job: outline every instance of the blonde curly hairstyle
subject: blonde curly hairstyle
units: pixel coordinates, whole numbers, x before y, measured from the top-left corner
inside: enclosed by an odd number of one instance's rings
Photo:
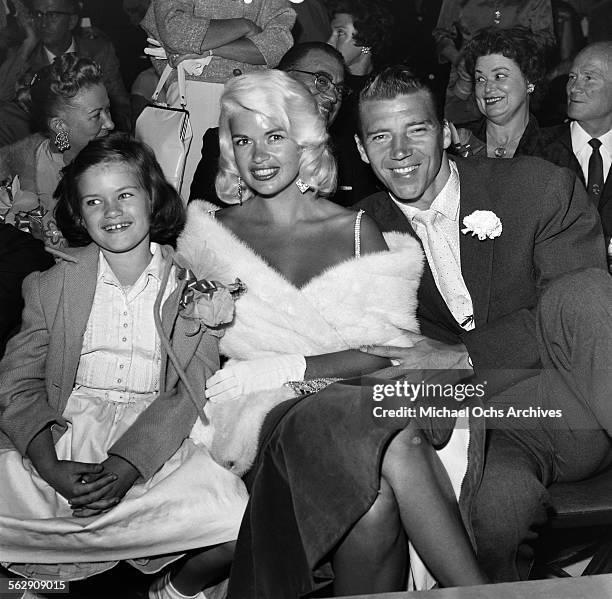
[[[250,73],[230,79],[226,84],[221,100],[221,111],[219,125],[219,138],[220,150],[219,169],[216,179],[217,196],[226,203],[237,203],[238,171],[234,155],[230,126],[230,118],[239,111],[246,110],[262,116],[280,126],[301,149],[299,164],[299,177],[305,182],[320,196],[331,196],[336,189],[337,171],[336,162],[328,146],[328,136],[325,119],[320,114],[315,100],[307,88],[284,72],[272,69]],[[254,194],[250,188],[243,186],[242,199],[248,201]]]

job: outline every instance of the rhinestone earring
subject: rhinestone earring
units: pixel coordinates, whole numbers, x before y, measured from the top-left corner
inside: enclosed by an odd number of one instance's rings
[[[371,47],[366,46],[362,46],[360,52],[361,50],[361,54],[370,54],[371,52]]]
[[[299,190],[302,194],[306,193],[310,188],[310,185],[306,183],[300,178],[298,178],[295,182],[295,183]]]
[[[533,93],[535,89],[535,85],[531,83],[530,82],[527,86],[527,92],[529,93]]]
[[[69,137],[66,131],[61,129],[57,131],[54,141],[54,143],[59,151],[62,152],[67,150],[70,148],[70,144]]]
[[[237,183],[236,198],[237,198],[240,205],[244,204],[243,203],[243,197],[242,180],[241,176],[237,176]]]

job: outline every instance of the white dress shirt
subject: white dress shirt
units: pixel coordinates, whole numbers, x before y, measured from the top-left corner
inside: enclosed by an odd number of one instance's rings
[[[570,125],[572,149],[581,167],[584,177],[585,182],[588,182],[588,167],[593,149],[588,142],[594,138],[586,132],[577,121],[572,121]],[[602,144],[599,149],[602,157],[603,167],[604,183],[605,183],[612,164],[612,129],[603,135],[598,137]]]
[[[427,211],[422,210],[398,201],[391,195],[392,199],[411,224],[423,243],[424,250],[437,287],[453,316],[464,329],[469,330],[474,329],[473,309],[472,300],[462,275],[459,236],[460,222],[459,224],[460,187],[458,170],[454,162],[450,161],[451,173],[448,180]],[[438,242],[431,242],[424,226],[414,216],[423,212],[431,213]],[[435,243],[435,251],[432,251]]]

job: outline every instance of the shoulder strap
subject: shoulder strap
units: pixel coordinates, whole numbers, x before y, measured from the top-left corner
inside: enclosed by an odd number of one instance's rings
[[[157,102],[158,97],[171,74],[174,69],[167,63],[159,79],[158,83],[153,93],[151,98],[153,102]],[[185,90],[186,86],[185,79],[185,72],[181,62],[176,68],[178,77],[178,85],[179,89],[180,103],[184,110],[186,107],[186,103]]]
[[[360,233],[361,225],[361,220],[364,210],[359,210],[357,214],[355,219],[354,234],[354,253],[355,257],[360,257],[361,243]]]

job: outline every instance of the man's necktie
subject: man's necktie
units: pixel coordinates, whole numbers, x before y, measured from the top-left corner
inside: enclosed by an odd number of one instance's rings
[[[592,149],[592,153],[588,165],[588,178],[587,189],[589,196],[596,207],[598,206],[603,188],[604,183],[603,162],[599,147],[603,144],[599,139],[593,138],[588,142]]]
[[[444,234],[436,227],[435,222],[437,214],[435,210],[425,210],[415,214],[411,220],[415,227],[415,231],[422,241],[428,257],[433,263],[432,272],[438,288],[450,311],[459,324],[467,330],[474,328],[471,298],[465,296],[465,285],[462,279],[460,266],[453,254],[452,248]]]

